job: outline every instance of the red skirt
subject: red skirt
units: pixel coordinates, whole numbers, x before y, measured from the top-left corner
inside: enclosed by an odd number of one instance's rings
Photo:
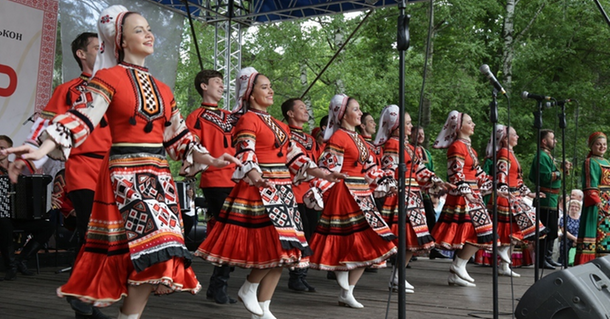
[[[337,182],[325,195],[325,206],[315,232],[312,236],[310,244],[314,253],[310,259],[310,268],[331,271],[343,271],[363,267],[371,266],[380,268],[385,266],[385,260],[397,251],[392,241],[385,239],[369,225],[360,207],[356,202],[344,182]],[[379,218],[379,222],[383,223],[383,220],[373,206],[373,211]],[[370,200],[374,201],[369,193]]]
[[[259,189],[242,180],[233,189],[231,193],[227,198],[213,228],[205,240],[194,254],[205,260],[216,264],[236,266],[246,268],[264,269],[284,266],[289,267],[306,267],[308,263],[308,258],[303,256],[302,252],[299,248],[284,249],[280,242],[278,232],[270,219],[263,203]]]
[[[429,233],[426,222],[426,218],[420,191],[418,190],[412,190],[410,198],[408,198],[405,207],[410,206],[408,210],[419,223],[419,231],[421,235],[418,237],[408,215],[406,219],[405,235],[406,239],[406,250],[411,251],[428,250],[434,246],[434,240]],[[384,220],[389,226],[391,230],[397,238],[393,240],[394,244],[398,247],[398,232],[399,228],[398,219],[398,196],[394,195],[388,195],[385,199],[381,213]]]
[[[127,285],[156,284],[163,284],[171,288],[175,291],[188,291],[195,295],[201,287],[192,269],[185,264],[191,262],[183,257],[167,255],[165,257],[154,255],[149,266],[140,271],[136,271],[132,258],[125,228],[125,222],[118,207],[111,180],[109,162],[107,156],[101,169],[99,177],[85,244],[81,250],[74,265],[72,274],[66,284],[57,289],[57,295],[62,296],[72,296],[98,307],[107,306],[127,295]],[[160,159],[158,168],[161,175],[169,174],[169,166],[165,169],[166,161]],[[177,235],[173,234],[165,241],[161,238],[155,238],[153,242],[160,241],[173,244]],[[146,162],[149,169],[151,161],[143,160],[139,163]],[[167,198],[168,202],[173,202],[172,198]]]
[[[446,201],[441,214],[432,232],[433,239],[435,237],[436,244],[440,249],[453,250],[462,249],[466,243],[482,248],[490,247],[490,243],[478,244],[478,238],[473,223],[469,214],[466,210],[466,202],[463,196],[448,194]]]

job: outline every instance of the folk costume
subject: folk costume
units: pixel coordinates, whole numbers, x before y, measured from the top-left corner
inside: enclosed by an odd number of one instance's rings
[[[432,233],[439,248],[452,250],[461,249],[466,242],[479,247],[489,247],[492,241],[492,222],[486,209],[483,205],[481,193],[489,193],[492,182],[479,165],[476,152],[471,146],[470,141],[457,138],[457,132],[461,129],[462,113],[453,110],[449,115],[446,123],[434,144],[433,148],[447,148],[447,175],[448,181],[457,187],[449,192],[440,217]],[[476,201],[471,202],[465,198],[465,194],[471,194]]]
[[[317,179],[312,183],[312,194],[305,199],[315,198],[315,201],[310,201],[308,205],[315,205],[317,209],[322,209],[322,214],[311,240],[311,245],[314,252],[310,260],[310,268],[331,271],[346,271],[357,268],[371,266],[385,267],[385,260],[397,251],[395,245],[391,242],[395,237],[376,208],[370,185],[375,184],[379,186],[378,190],[384,189],[388,191],[395,184],[393,172],[383,172],[375,163],[374,157],[370,154],[366,142],[357,132],[340,128],[342,118],[345,112],[349,98],[345,95],[336,95],[330,103],[329,112],[329,125],[325,131],[326,147],[319,161],[319,166],[329,171],[339,172],[349,175],[343,181],[332,183]]]
[[[278,267],[307,266],[307,257],[312,253],[305,238],[292,187],[293,182],[297,184],[307,179],[306,170],[316,165],[297,148],[290,148],[290,130],[287,125],[277,120],[267,113],[253,109],[248,110],[243,100],[249,97],[258,73],[252,68],[243,69],[238,81],[242,89],[250,93],[240,93],[238,104],[234,109],[234,113],[244,113],[235,126],[233,138],[237,158],[243,163],[242,167],[236,169],[232,177],[237,184],[226,200],[214,228],[198,249],[195,255],[216,264],[262,269]],[[246,174],[253,169],[261,173],[263,178],[273,182],[274,186],[266,188],[257,188]],[[294,178],[290,177],[293,171]]]
[[[435,188],[442,182],[435,174],[426,168],[416,155],[414,147],[405,138],[405,152],[404,156],[406,165],[405,178],[405,187],[406,191],[405,206],[407,213],[406,242],[406,249],[410,251],[427,250],[435,245],[426,223],[426,217],[423,205],[423,198],[422,191]],[[376,143],[383,145],[383,151],[382,168],[386,171],[392,171],[397,177],[399,162],[399,148],[400,144],[399,137],[391,135],[398,128],[399,108],[395,105],[389,105],[382,112]],[[391,229],[394,235],[398,236],[398,196],[393,194],[386,197],[381,214],[384,219]],[[398,237],[393,242],[398,246]]]
[[[575,265],[583,264],[596,258],[605,256],[610,254],[610,205],[608,201],[610,197],[610,161],[598,155],[594,155],[590,153],[583,164],[582,184],[584,193],[584,208],[581,215],[576,247]],[[588,144],[590,148],[598,138],[607,138],[603,132],[595,132],[589,137]],[[597,207],[601,203],[602,208]]]
[[[424,190],[422,193],[424,207],[426,215],[426,222],[429,230],[433,229],[436,222],[436,215],[433,202],[430,196],[429,192]],[[421,145],[417,145],[417,143],[415,140],[415,155],[418,159],[429,171],[434,172],[434,165],[432,156],[429,150],[428,150]],[[436,252],[432,252],[439,256],[440,253]]]
[[[70,154],[70,160],[65,162],[65,180],[68,197],[73,202],[77,218],[78,246],[83,245],[91,211],[97,179],[105,156],[110,148],[112,142],[109,128],[105,117],[95,128],[87,139],[78,147],[73,149]],[[82,73],[79,77],[58,86],[55,90],[49,102],[42,111],[32,127],[26,143],[35,148],[39,146],[38,138],[49,125],[55,116],[66,113],[73,108],[87,88],[87,84],[90,79],[90,74]],[[37,161],[26,161],[22,159],[16,160],[25,162],[30,174],[34,173],[37,168],[41,168],[47,157]]]
[[[232,144],[232,133],[238,118],[229,111],[219,108],[217,104],[210,104],[202,102],[200,107],[187,116],[186,124],[192,134],[199,138],[200,143],[205,146],[212,156],[217,157],[225,153],[235,154],[235,149]],[[232,164],[221,168],[210,167],[205,171],[201,173],[200,186],[208,204],[208,211],[212,216],[207,225],[207,231],[211,232],[223,206],[225,200],[231,192],[236,183],[231,178],[236,166]],[[221,304],[238,302],[227,294],[228,281],[230,277],[231,267],[226,266],[215,266],[206,293],[207,298]]]
[[[502,147],[503,143],[508,143],[509,128],[503,125],[497,125],[495,147],[493,147],[493,136],[491,136],[486,149],[486,158],[492,160],[494,150],[496,154],[497,204],[498,221],[497,230],[501,247],[497,249],[502,260],[499,273],[503,275],[511,275],[509,264],[513,261],[509,251],[514,240],[521,241],[534,239],[536,228],[536,212],[524,201],[524,197],[531,193],[528,187],[524,184],[522,170],[519,162],[515,156],[513,150],[506,146]],[[542,234],[546,234],[546,230],[543,224],[539,222],[539,230]],[[487,203],[488,212],[493,210],[493,199]],[[512,272],[512,275],[518,277],[516,273]]]
[[[508,133],[508,128],[503,125],[498,125],[496,134],[497,182],[498,193],[505,195],[503,196],[498,196],[497,204],[498,216],[498,233],[499,239],[502,245],[509,245],[512,238],[520,241],[531,239],[535,236],[535,212],[528,204],[524,202],[523,198],[532,192],[524,183],[522,170],[519,162],[515,156],[513,150],[508,149],[508,147],[501,147],[501,141],[506,140]],[[488,158],[492,158],[491,152],[493,147],[491,137],[487,147]],[[545,226],[541,222],[539,225],[539,231],[546,235]],[[488,204],[488,209],[491,209],[493,201]],[[510,199],[506,198],[510,195]]]
[[[319,216],[319,212],[313,209],[308,208],[304,203],[303,197],[309,189],[309,183],[301,183],[298,185],[294,185],[293,190],[303,224],[303,228],[306,239],[309,241],[316,228]],[[304,132],[302,128],[290,125],[291,140],[294,147],[298,147],[302,153],[315,163],[320,156],[321,152],[314,137]],[[310,285],[306,279],[308,268],[293,268],[290,272],[289,288],[299,291],[304,291],[315,292],[315,288]]]
[[[552,257],[554,241],[558,236],[558,195],[560,191],[562,180],[562,174],[555,161],[550,149],[541,145],[541,152],[534,157],[530,168],[529,179],[532,183],[536,184],[537,176],[540,175],[540,191],[545,194],[545,197],[540,197],[539,202],[540,211],[539,212],[539,221],[544,224],[548,232],[545,238],[539,241],[539,255],[537,259],[540,267],[554,269],[555,265],[560,266],[560,264],[554,262]],[[540,167],[539,172],[537,166],[539,162]]]
[[[176,291],[188,291],[194,294],[201,288],[190,266],[191,255],[185,247],[182,232],[182,224],[175,186],[166,157],[166,151],[173,160],[183,160],[184,170],[191,175],[205,169],[205,165],[194,163],[193,152],[207,153],[185,126],[169,87],[152,77],[146,68],[122,62],[116,65],[119,54],[122,21],[128,12],[123,6],[113,6],[103,11],[98,21],[98,33],[103,41],[99,52],[93,78],[74,109],[55,117],[50,126],[40,135],[40,140],[53,139],[58,146],[48,156],[64,160],[68,159],[72,149],[82,144],[106,113],[112,137],[112,146],[100,171],[85,245],[75,264],[69,281],[57,290],[58,296],[72,296],[96,306],[106,306],[127,295],[127,285],[162,284]]]
[[[482,200],[482,195],[490,191],[492,182],[479,165],[476,152],[472,148],[469,140],[458,138],[458,134],[462,127],[462,119],[463,113],[456,111],[451,111],[442,130],[439,134],[433,146],[435,148],[447,148],[447,180],[457,187],[448,192],[446,201],[440,216],[432,232],[432,236],[436,239],[436,246],[442,249],[453,250],[463,249],[466,244],[481,248],[490,247],[493,241],[492,233],[493,227],[491,219]],[[472,287],[474,280],[466,271],[466,264],[469,260],[456,257],[450,269],[451,273],[448,279],[449,284]],[[465,195],[472,195],[470,199]]]

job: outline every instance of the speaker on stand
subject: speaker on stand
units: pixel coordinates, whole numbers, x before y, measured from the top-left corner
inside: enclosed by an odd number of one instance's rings
[[[516,307],[515,315],[517,319],[610,319],[610,280],[607,274],[610,274],[610,260],[598,261],[609,257],[603,257],[586,264],[554,272],[542,278],[527,290]],[[604,264],[607,270],[603,272],[597,264]]]

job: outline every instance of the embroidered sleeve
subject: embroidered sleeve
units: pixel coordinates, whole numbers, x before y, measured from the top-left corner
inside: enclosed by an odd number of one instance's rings
[[[600,194],[598,186],[599,184],[602,171],[600,167],[596,161],[591,159],[592,158],[587,158],[583,164],[583,168],[582,181],[584,197],[583,200],[585,208],[586,207],[594,206],[601,202]]]
[[[486,195],[491,194],[492,190],[493,184],[492,176],[486,174],[482,168],[478,165],[476,167],[476,172],[475,177],[482,197]]]
[[[498,156],[496,168],[497,180],[497,189],[498,193],[508,197],[509,191],[509,185],[508,183],[510,167],[511,164],[509,159],[506,156],[506,152],[498,152]]]
[[[235,157],[241,161],[243,167],[237,167],[232,177],[233,181],[238,182],[243,179],[251,185],[253,184],[247,175],[251,170],[255,170],[262,174],[262,171],[258,164],[258,159],[255,152],[256,138],[256,130],[252,121],[248,121],[240,120],[236,125],[233,138],[233,143],[235,147],[236,153]]]
[[[90,82],[86,91],[82,92],[76,101],[72,109],[63,114],[54,117],[51,124],[42,132],[38,139],[40,143],[47,139],[51,139],[57,144],[57,148],[49,153],[48,156],[55,159],[64,160],[68,159],[71,149],[82,144],[97,125],[102,119],[115,92],[114,88],[98,78],[94,78]]]
[[[390,140],[384,145],[384,149],[383,156],[381,162],[381,168],[385,171],[394,171],[398,168],[399,158],[397,146],[393,141],[394,140]]]
[[[174,160],[182,160],[182,167],[181,171],[185,172],[189,176],[193,176],[209,167],[207,165],[195,162],[193,155],[195,151],[202,154],[209,154],[208,150],[199,143],[198,140],[188,129],[185,122],[176,106],[175,100],[172,100],[171,105],[172,111],[170,120],[164,131],[163,144],[169,156]]]
[[[287,156],[287,165],[289,169],[294,176],[293,181],[295,185],[299,185],[302,181],[309,181],[313,179],[313,176],[311,176],[306,172],[310,169],[317,168],[317,166],[315,162],[311,160],[295,142],[291,141],[290,143],[289,150]]]
[[[447,177],[448,181],[456,186],[459,193],[463,195],[472,193],[470,187],[466,182],[464,173],[463,173],[465,158],[464,154],[459,152],[455,146],[454,142],[449,148],[447,152]]]
[[[318,163],[319,168],[328,172],[341,172],[344,158],[344,148],[332,142],[332,139],[327,143]],[[304,196],[304,202],[307,207],[311,209],[320,210],[325,206],[322,199],[324,193],[334,186],[335,182],[330,182],[326,180],[318,178],[315,178],[310,181],[310,189]]]

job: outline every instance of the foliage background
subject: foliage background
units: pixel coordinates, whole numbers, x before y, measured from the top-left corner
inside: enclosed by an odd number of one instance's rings
[[[567,127],[563,141],[558,122],[559,107],[543,108],[543,128],[555,129],[558,140],[555,156],[561,158],[563,142],[567,159],[575,163],[576,169],[567,180],[568,189],[580,186],[580,167],[587,153],[586,139],[593,131],[608,131],[610,117],[606,112],[610,78],[609,43],[610,29],[593,2],[580,0],[438,0],[433,2],[432,40],[425,83],[423,118],[420,122],[426,128],[427,140],[433,141],[443,125],[449,111],[455,109],[470,114],[477,125],[473,143],[482,161],[492,125],[488,120],[488,106],[491,101],[491,85],[479,71],[481,64],[488,64],[507,90],[510,98],[498,97],[500,123],[514,126],[520,137],[515,153],[520,160],[526,177],[536,148],[536,132],[533,128],[536,101],[519,98],[523,91],[552,96],[559,100],[570,98],[579,102],[566,104]],[[244,35],[242,66],[252,66],[271,79],[276,98],[270,113],[281,119],[279,106],[286,98],[300,96],[304,92],[303,75],[307,84],[311,83],[363,17],[365,13],[358,15],[337,15],[252,27]],[[378,117],[383,107],[389,104],[398,104],[398,53],[395,49],[398,7],[375,10],[337,58],[305,97],[310,101],[316,124],[325,113],[331,97],[337,93],[345,93],[356,98],[364,109]],[[420,91],[422,87],[430,13],[428,2],[409,3],[411,45],[406,54],[406,109],[417,123],[420,112]],[[185,21],[175,95],[184,117],[199,106],[200,99],[192,84],[199,65],[188,25]],[[194,21],[204,68],[214,68],[214,27]],[[438,174],[445,178],[445,150],[432,150]]]

